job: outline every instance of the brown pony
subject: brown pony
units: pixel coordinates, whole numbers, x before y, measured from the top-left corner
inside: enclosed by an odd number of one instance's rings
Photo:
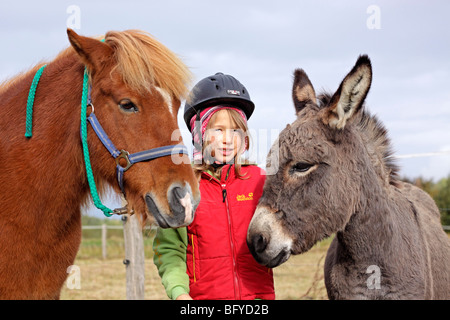
[[[96,110],[87,109],[89,113],[94,112],[106,133],[118,149],[133,153],[168,145],[175,145],[182,142],[172,138],[178,128],[177,115],[181,100],[186,94],[191,75],[187,68],[171,51],[143,31],[108,32],[103,41],[78,35],[73,30],[67,30],[71,46],[47,65],[38,84],[34,102],[32,139],[24,137],[27,99],[32,80],[41,64],[5,83],[0,87],[0,125],[1,137],[0,142],[3,158],[0,180],[2,186],[0,224],[0,299],[57,299],[67,275],[67,268],[73,264],[81,239],[81,221],[80,206],[88,198],[89,190],[80,137],[80,110],[84,69],[89,69],[92,102]],[[124,175],[123,190],[128,202],[128,208],[139,214],[143,222],[153,214],[161,227],[177,227],[189,224],[200,198],[198,185],[186,155],[176,155],[178,165],[168,156],[134,164]],[[120,192],[116,177],[116,162],[89,125],[87,137],[93,174],[101,192],[107,184]]]
[[[439,211],[431,197],[417,187],[399,181],[396,174],[398,170],[391,157],[391,150],[385,129],[377,119],[364,110],[363,103],[371,85],[372,73],[371,63],[367,56],[361,56],[334,95],[322,94],[317,100],[312,84],[303,70],[296,70],[294,79],[293,96],[297,117],[296,121],[281,132],[278,143],[274,144],[268,158],[269,168],[275,157],[279,156],[279,168],[276,174],[267,178],[262,196],[249,227],[247,241],[252,254],[261,264],[274,267],[286,261],[291,254],[298,254],[308,251],[316,242],[337,233],[328,251],[325,266],[325,284],[330,299],[450,299],[450,242],[441,225]]]

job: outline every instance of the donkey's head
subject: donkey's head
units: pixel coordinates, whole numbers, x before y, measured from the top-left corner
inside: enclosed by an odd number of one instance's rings
[[[371,140],[376,139],[380,140],[384,130],[375,119],[365,114],[362,107],[371,84],[372,76],[371,62],[367,56],[361,56],[333,95],[322,95],[317,99],[312,85],[304,70],[296,70],[293,89],[293,97],[297,118],[295,122],[284,129],[269,154],[268,167],[272,157],[278,157],[279,169],[275,175],[268,176],[264,187],[264,191],[249,227],[247,241],[250,249],[254,256],[260,263],[273,267],[287,260],[291,253],[298,254],[307,251],[318,241],[344,228],[362,201],[362,189],[368,178],[385,180],[388,184],[389,168],[382,165],[384,156],[389,152],[379,150],[385,141],[380,141],[380,148],[376,147]],[[370,132],[362,134],[366,130]]]
[[[95,107],[95,114],[104,130],[118,150],[125,150],[131,154],[164,146],[182,144],[176,116],[180,106],[180,101],[187,93],[187,85],[190,79],[190,73],[185,65],[167,48],[147,34],[138,31],[108,32],[103,43],[96,39],[81,36],[69,29],[68,34],[70,42],[83,64],[88,68],[92,90],[92,102]],[[179,227],[190,223],[200,198],[198,183],[194,176],[188,156],[177,155],[161,157],[147,162],[136,163],[127,170],[123,179],[123,187],[130,209],[141,215],[144,221],[152,213],[161,227]],[[118,185],[115,172],[116,162],[91,129],[88,135],[92,166],[95,176],[100,182],[105,181],[117,191],[121,191]]]

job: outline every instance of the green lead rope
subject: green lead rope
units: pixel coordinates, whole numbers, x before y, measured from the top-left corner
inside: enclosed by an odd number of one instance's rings
[[[82,99],[81,104],[81,135],[84,159],[88,182],[92,198],[95,205],[98,209],[102,210],[105,216],[110,217],[114,211],[103,205],[99,197],[95,182],[91,165],[87,141],[87,104],[89,85],[89,76],[86,67],[85,67],[83,83]],[[25,138],[32,138],[32,129],[33,107],[36,90],[38,84],[41,76],[44,70],[47,65],[43,65],[36,73],[34,77],[30,88],[27,102],[26,117],[26,129]]]
[[[89,85],[89,76],[86,66],[84,72],[81,106],[81,136],[84,159],[87,177],[92,199],[93,199],[94,205],[103,212],[105,216],[109,217],[112,216],[113,210],[103,205],[99,197],[94,178],[90,160],[87,139],[87,105]],[[29,92],[26,111],[26,129],[25,138],[32,138],[32,128],[33,108],[36,89],[42,74],[47,64],[45,64],[37,71],[33,79]],[[104,42],[105,38],[101,41]]]
[[[81,107],[81,135],[83,151],[85,165],[88,182],[90,188],[91,196],[93,200],[95,206],[103,212],[105,216],[110,217],[112,216],[113,210],[103,205],[99,197],[95,182],[91,165],[88,147],[87,138],[87,105],[89,86],[89,77],[88,72],[85,66],[84,74]],[[100,41],[104,42],[105,38]]]
[[[87,139],[87,104],[89,85],[89,77],[88,72],[86,67],[85,67],[83,83],[83,87],[81,105],[81,136],[83,151],[85,165],[88,182],[90,189],[91,195],[95,206],[99,209],[103,211],[104,215],[108,217],[112,216],[113,211],[107,207],[103,205],[99,197],[94,178],[93,173],[91,166],[89,153]]]
[[[41,76],[47,64],[45,64],[37,71],[34,77],[30,88],[27,102],[26,115],[26,130],[25,137],[27,138],[31,138],[32,136],[32,125],[33,111],[33,107],[35,96],[37,86],[39,82]]]

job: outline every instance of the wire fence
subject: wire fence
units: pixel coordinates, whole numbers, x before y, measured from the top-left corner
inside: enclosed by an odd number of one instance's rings
[[[89,225],[82,226],[83,234],[82,241],[78,255],[78,259],[102,258],[103,260],[120,258],[121,259],[125,257],[125,250],[123,230],[123,226],[113,226],[104,224],[102,225],[89,226]],[[153,257],[153,240],[156,233],[157,225],[152,225],[144,228],[143,235],[145,256],[148,260]],[[443,229],[448,232],[450,232],[450,225],[443,225]]]
[[[82,227],[83,231],[83,239],[78,257],[101,257],[102,259],[123,257],[124,255],[123,225],[105,225],[86,225]],[[149,225],[144,230],[144,242],[145,254],[147,258],[153,256],[152,244],[154,236],[156,232],[157,225]],[[450,155],[450,150],[443,151],[422,153],[395,155],[391,156],[394,158],[403,159],[425,157],[440,157]],[[450,212],[450,208],[438,208],[442,212]],[[446,232],[450,231],[450,225],[444,225],[443,228]]]
[[[433,152],[423,153],[410,154],[400,155],[392,155],[393,158],[402,159],[413,158],[428,157],[437,156],[441,156],[450,155],[450,150],[446,151]]]
[[[80,247],[79,252],[77,257],[81,259],[96,258],[100,258],[104,260],[109,259],[125,258],[124,227],[119,225],[104,225],[86,225],[82,226],[82,241]],[[156,233],[156,225],[145,226],[143,231],[144,251],[146,259],[153,257],[153,251],[152,246],[154,237]]]

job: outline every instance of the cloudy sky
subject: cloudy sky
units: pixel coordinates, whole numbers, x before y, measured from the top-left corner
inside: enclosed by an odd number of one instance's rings
[[[0,82],[43,60],[50,60],[60,51],[69,45],[66,34],[66,26],[71,26],[80,34],[90,36],[100,35],[110,30],[141,29],[150,33],[180,56],[191,69],[195,77],[194,82],[219,71],[233,75],[246,86],[257,108],[249,123],[256,136],[252,138],[257,148],[252,155],[255,161],[263,162],[267,149],[261,141],[275,139],[278,132],[295,119],[291,97],[292,75],[295,68],[304,68],[318,92],[325,90],[335,91],[360,54],[368,54],[373,64],[373,82],[367,101],[370,110],[379,116],[388,129],[397,155],[436,153],[441,155],[399,159],[401,174],[411,177],[421,176],[437,179],[450,175],[450,18],[450,1],[359,1],[243,0],[212,1],[208,0],[120,1],[49,1],[18,1],[0,3],[0,41],[2,45],[0,64]],[[186,145],[191,145],[180,111],[179,118]]]

